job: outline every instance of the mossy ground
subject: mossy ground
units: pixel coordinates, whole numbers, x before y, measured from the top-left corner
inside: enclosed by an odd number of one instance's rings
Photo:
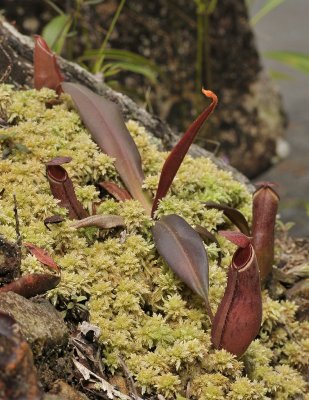
[[[302,375],[306,367],[305,348],[308,344],[308,322],[298,322],[295,317],[297,307],[293,302],[272,300],[266,290],[263,294],[263,322],[258,339],[252,343],[244,356],[240,360],[223,350],[213,350],[210,341],[210,325],[201,300],[178,280],[155,251],[150,231],[153,222],[145,214],[139,203],[133,200],[120,203],[107,196],[97,208],[97,214],[119,214],[126,220],[126,230],[124,234],[118,231],[100,232],[93,228],[75,230],[69,220],[46,229],[43,219],[56,213],[66,216],[66,210],[60,208],[51,194],[43,163],[57,156],[70,156],[74,159],[66,167],[74,183],[78,199],[91,212],[93,202],[99,201],[99,193],[94,184],[104,180],[114,181],[121,184],[111,158],[103,154],[92,141],[67,97],[63,96],[61,103],[52,105],[56,95],[48,89],[16,92],[8,85],[0,85],[0,115],[9,125],[0,131],[1,147],[7,155],[0,163],[0,189],[5,189],[0,200],[0,234],[13,242],[16,238],[13,205],[13,193],[17,198],[23,240],[45,248],[62,268],[61,284],[47,295],[55,305],[60,301],[70,304],[89,299],[87,304],[90,314],[90,321],[101,328],[102,357],[109,372],[117,371],[120,356],[135,377],[137,387],[145,394],[160,394],[169,399],[183,399],[189,390],[191,399],[211,400],[228,399],[288,399],[305,398],[305,384]],[[171,193],[160,204],[157,215],[177,213],[193,224],[200,224],[213,231],[228,225],[221,212],[203,208],[202,201],[224,202],[239,209],[250,219],[251,197],[243,185],[235,181],[229,173],[219,170],[207,159],[186,158],[173,184]],[[155,191],[158,182],[160,169],[167,154],[157,151],[155,141],[135,122],[129,121],[127,125],[141,152],[145,174],[145,189]],[[218,237],[223,249],[222,265],[218,266],[218,249],[214,244],[207,246],[210,262],[210,303],[214,312],[225,290],[226,272],[235,247]],[[22,272],[31,272],[43,269],[36,258],[24,252],[22,259]]]

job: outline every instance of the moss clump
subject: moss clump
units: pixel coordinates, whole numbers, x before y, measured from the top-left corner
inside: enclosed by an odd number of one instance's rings
[[[0,133],[10,136],[13,143],[24,145],[13,147],[10,154],[0,164],[0,189],[6,188],[0,200],[0,234],[11,240],[15,239],[13,204],[13,192],[17,196],[23,239],[49,250],[62,269],[62,280],[59,286],[47,294],[53,302],[75,302],[87,295],[91,322],[100,326],[104,362],[111,372],[117,370],[120,357],[124,360],[141,391],[146,394],[160,394],[169,399],[183,399],[189,382],[191,399],[292,399],[305,393],[305,384],[300,373],[305,369],[304,347],[309,324],[298,322],[295,318],[296,306],[293,302],[272,300],[266,291],[264,295],[264,317],[259,339],[252,343],[245,355],[239,360],[225,351],[212,349],[210,343],[210,325],[200,299],[179,281],[156,253],[150,232],[152,222],[144,213],[139,203],[132,200],[120,204],[107,196],[97,209],[97,213],[104,214],[111,213],[123,216],[127,224],[125,236],[112,231],[99,238],[97,230],[92,228],[76,231],[68,220],[47,230],[43,223],[44,218],[53,214],[67,215],[52,196],[45,175],[44,163],[56,156],[70,156],[74,159],[66,167],[74,183],[78,199],[90,210],[93,201],[98,201],[99,194],[93,184],[101,180],[111,180],[121,184],[111,158],[101,153],[93,142],[67,98],[63,96],[61,103],[50,107],[56,95],[50,90],[16,92],[8,85],[0,85],[0,115],[11,124]],[[186,158],[173,184],[171,193],[159,204],[158,215],[177,213],[193,224],[200,224],[213,231],[227,222],[220,211],[204,209],[202,202],[209,200],[224,202],[239,209],[250,219],[251,198],[243,185],[235,181],[229,173],[218,170],[210,160]],[[167,154],[158,151],[155,143],[137,123],[129,121],[128,126],[141,152],[145,174],[145,188],[154,191],[158,182],[160,169]],[[220,237],[223,247],[223,263],[218,267],[218,250],[214,244],[208,246],[210,262],[210,302],[214,312],[225,290],[226,271],[235,248]],[[22,272],[31,272],[43,268],[33,256],[24,254],[22,258]],[[26,147],[28,152],[20,151]]]

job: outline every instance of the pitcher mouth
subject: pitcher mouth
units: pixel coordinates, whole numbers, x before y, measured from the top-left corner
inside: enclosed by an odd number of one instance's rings
[[[67,177],[67,173],[66,171],[63,167],[59,166],[49,166],[48,169],[48,174],[49,178],[57,182],[62,182],[66,181]]]
[[[250,261],[253,257],[253,248],[251,244],[244,248],[238,248],[235,253],[232,261],[232,265],[235,270],[240,271],[244,270],[250,265]]]

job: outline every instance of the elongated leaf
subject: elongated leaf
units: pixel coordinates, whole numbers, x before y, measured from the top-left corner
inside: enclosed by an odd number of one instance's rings
[[[102,52],[99,50],[86,50],[82,57],[79,58],[79,60],[83,60],[88,59],[95,58],[102,53],[106,59],[112,60],[116,60],[124,62],[130,62],[140,66],[147,66],[157,73],[161,73],[162,72],[159,67],[150,60],[145,57],[140,55],[136,53],[121,49],[107,48]]]
[[[43,37],[46,41],[50,48],[58,54],[60,54],[63,48],[65,41],[67,35],[70,29],[72,23],[72,19],[70,15],[66,14],[61,14],[50,20],[50,21],[44,28],[42,34]]]
[[[309,74],[309,54],[303,53],[283,51],[273,51],[271,52],[266,52],[265,55],[266,57],[280,62],[301,72],[307,74]]]
[[[223,204],[220,204],[212,202],[205,202],[204,204],[207,208],[212,209],[216,209],[220,211],[223,211],[223,213],[241,232],[248,236],[250,236],[250,229],[248,223],[246,219],[242,213],[236,209]]]
[[[149,79],[150,83],[156,83],[157,79],[157,73],[153,71],[150,67],[143,65],[137,65],[133,63],[126,61],[122,62],[116,62],[110,63],[110,68],[106,69],[106,68],[103,67],[103,74],[106,78],[114,75],[120,72],[121,71],[128,71],[136,73],[144,76]]]
[[[213,344],[218,349],[222,348],[237,356],[241,356],[258,334],[261,325],[262,315],[262,303],[260,283],[258,264],[253,247],[248,238],[239,232],[229,232],[228,237],[233,243],[239,242],[242,247],[239,247],[234,254],[228,273],[228,279],[224,295],[218,308],[213,321],[211,336]],[[233,233],[237,234],[233,239]],[[241,241],[240,236],[244,236]]]
[[[30,298],[43,293],[56,287],[59,283],[61,278],[57,275],[45,274],[39,274],[35,273],[31,274],[25,275],[18,279],[0,288],[0,293],[8,292],[11,291],[20,295],[27,298]]]
[[[55,271],[59,273],[60,272],[60,268],[45,250],[39,247],[38,247],[31,243],[23,243],[23,244],[31,253],[33,255],[43,264],[47,266]]]
[[[94,93],[90,90],[82,85],[70,83],[63,83],[62,86],[65,92],[71,95],[79,113],[85,125],[89,130],[94,140],[103,151],[110,156],[115,158],[115,166],[125,185],[134,199],[139,200],[146,210],[150,215],[150,202],[146,193],[143,192],[142,187],[144,176],[141,163],[141,158],[135,143],[126,127],[119,106]]]
[[[252,17],[250,21],[253,26],[272,11],[285,1],[286,0],[267,0],[264,6]]]
[[[99,228],[108,229],[114,228],[116,227],[125,226],[125,222],[123,218],[117,215],[93,215],[78,221],[73,224],[73,227],[77,229],[79,228],[90,227],[94,226]]]
[[[100,186],[119,201],[124,202],[122,201],[130,200],[132,199],[131,195],[124,189],[120,187],[116,184],[114,182],[110,182],[106,181],[104,182],[100,182],[99,185]]]
[[[218,100],[216,95],[212,92],[208,90],[202,90],[204,95],[211,98],[212,102],[200,115],[191,125],[187,131],[170,153],[163,166],[156,195],[153,204],[151,215],[153,216],[158,206],[159,201],[166,195],[179,168],[184,158],[188,151],[190,146],[194,140],[199,130],[203,124],[216,107]]]
[[[210,318],[212,318],[212,314],[210,308],[208,300],[209,279],[208,260],[207,255],[202,241],[198,234],[184,219],[177,215],[173,214],[172,215],[164,216],[155,224],[152,231],[155,244],[158,251],[173,271],[183,282],[204,299]]]
[[[50,50],[47,44],[43,38],[37,35],[35,38],[34,59],[34,87],[38,90],[45,87],[55,90],[59,94],[62,92],[61,83],[64,79],[62,75],[55,56]]]

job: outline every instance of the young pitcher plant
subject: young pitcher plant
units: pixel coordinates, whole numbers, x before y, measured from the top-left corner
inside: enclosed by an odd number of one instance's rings
[[[259,268],[263,278],[268,275],[273,263],[274,226],[279,196],[266,184],[254,193],[253,206],[253,221],[252,238],[250,238],[250,228],[244,216],[238,211],[224,204],[205,203],[205,207],[219,209],[240,231],[224,232],[220,233],[238,246],[229,268],[226,291],[214,316],[208,299],[209,281],[209,269],[207,253],[200,236],[184,219],[177,215],[166,215],[154,222],[152,233],[157,250],[177,276],[192,290],[204,299],[207,314],[212,322],[212,342],[215,348],[223,348],[238,356],[242,355],[259,332],[262,315],[262,305]],[[209,90],[202,90],[203,94],[211,99],[211,103],[192,124],[170,153],[163,166],[156,194],[152,202],[149,194],[142,188],[144,177],[139,152],[125,124],[118,105],[94,93],[86,87],[74,83],[62,82],[62,77],[54,55],[39,38],[36,38],[35,63],[35,87],[40,89],[44,84],[45,75],[50,75],[51,87],[59,93],[59,84],[64,92],[70,94],[78,112],[93,139],[104,152],[115,159],[115,166],[128,192],[110,181],[99,184],[121,202],[132,198],[140,201],[148,215],[154,218],[161,199],[166,195],[181,164],[200,128],[214,110],[218,102],[217,96]],[[65,189],[69,178],[62,166],[58,163],[54,161],[47,163],[47,174],[53,194],[57,197],[57,192],[52,185],[62,183],[61,194],[58,198],[69,211],[69,217],[82,220],[75,226],[91,226],[96,223],[102,227],[123,226],[124,222],[113,216],[106,216],[104,221],[98,222],[100,216],[86,216],[73,211],[76,207],[75,193],[70,183],[70,190]],[[212,239],[213,235],[202,227],[197,227],[200,234]]]

